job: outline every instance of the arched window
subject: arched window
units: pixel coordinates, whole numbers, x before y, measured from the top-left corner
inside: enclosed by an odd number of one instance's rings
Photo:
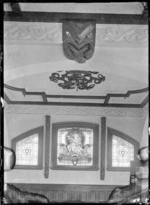
[[[131,164],[131,160],[132,162],[137,160],[137,158],[136,156],[138,151],[139,145],[139,144],[136,140],[125,134],[117,130],[110,128],[108,128],[108,132],[107,137],[108,135],[107,142],[107,168],[108,170],[121,171],[130,171]]]
[[[52,169],[71,170],[98,170],[98,166],[99,138],[99,126],[98,124],[83,122],[65,122],[61,123],[53,123],[52,126],[52,145],[53,143],[52,150]]]
[[[16,164],[14,168],[27,169],[42,169],[43,167],[43,127],[38,127],[22,134],[13,139],[12,140],[12,148],[15,152],[16,156]]]

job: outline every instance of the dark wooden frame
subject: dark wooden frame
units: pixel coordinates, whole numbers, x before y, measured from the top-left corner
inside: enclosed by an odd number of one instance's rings
[[[77,170],[94,171],[98,170],[99,154],[99,125],[94,123],[84,122],[64,122],[60,123],[53,123],[52,126],[52,148],[51,157],[52,155],[51,162],[51,169],[56,170]],[[94,136],[93,143],[93,166],[79,166],[81,167],[67,166],[57,165],[57,148],[56,150],[57,144],[57,135],[58,129],[63,128],[68,128],[71,127],[79,127],[93,129]]]
[[[131,164],[130,167],[112,167],[112,136],[115,135],[127,141],[133,145],[134,147],[134,160],[133,162],[136,162],[137,161],[137,157],[136,156],[138,152],[139,146],[139,142],[136,141],[136,140],[129,136],[124,133],[121,132],[112,128],[108,127],[107,130],[107,170],[110,171],[130,171],[131,169]],[[133,163],[135,164],[137,163]]]
[[[105,150],[106,142],[106,117],[101,117],[101,145],[100,156],[101,160],[100,173],[100,179],[103,180],[105,179],[105,163],[106,159],[105,155],[106,149]]]
[[[47,178],[49,177],[49,171],[50,155],[50,131],[51,121],[51,117],[47,115],[45,117],[45,160],[44,173],[44,177]]]
[[[96,21],[96,24],[129,24],[134,25],[132,24],[139,25],[147,25],[148,23],[148,18],[146,15],[138,14],[117,14],[97,13],[80,13],[56,12],[41,12],[35,11],[37,12],[31,11],[23,11],[15,13],[14,11],[5,11],[4,14],[4,21],[8,21],[27,22],[49,22],[54,23],[52,22],[63,23],[65,19],[66,21],[67,19],[72,20],[87,20],[91,19]]]
[[[43,169],[43,130],[44,130],[43,126],[39,127],[38,127],[28,131],[18,136],[11,140],[11,145],[12,149],[16,152],[16,143],[23,139],[24,139],[30,136],[30,135],[37,134],[39,135],[38,147],[41,149],[38,149],[38,165],[15,165],[14,169],[36,169],[40,170]]]

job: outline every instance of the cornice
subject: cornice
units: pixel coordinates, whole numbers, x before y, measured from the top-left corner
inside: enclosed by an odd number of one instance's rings
[[[47,105],[49,106],[39,105],[17,105],[13,104],[7,105],[9,104],[5,103],[4,109],[6,113],[23,114],[32,114],[51,115],[66,115],[85,116],[97,116],[116,117],[143,117],[147,116],[147,113],[143,111],[143,108],[113,108],[107,107],[109,108],[103,107],[85,107],[77,106],[79,107],[73,106],[53,106]]]
[[[62,25],[61,23],[57,23],[25,22],[5,22],[4,25],[4,42],[7,44],[42,44],[46,45],[55,44],[62,44]],[[96,46],[124,46],[122,47],[131,46],[147,46],[148,42],[148,26],[146,25],[119,25],[109,24],[107,25],[103,24],[99,25],[100,24],[96,25]]]

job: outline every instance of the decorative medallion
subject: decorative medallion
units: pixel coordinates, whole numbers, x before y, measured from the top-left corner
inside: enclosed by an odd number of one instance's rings
[[[32,152],[30,147],[25,147],[23,151],[23,152],[26,156],[26,157],[32,154],[30,153]]]
[[[86,71],[74,70],[70,70],[72,71],[65,71],[65,73],[61,74],[60,73],[64,71],[59,71],[56,73],[52,73],[52,75],[48,78],[52,81],[59,84],[57,85],[61,87],[64,89],[76,89],[78,92],[78,88],[80,90],[87,90],[91,89],[96,85],[94,84],[99,84],[105,80],[105,77],[98,72]]]
[[[67,21],[63,22],[63,50],[64,54],[68,59],[77,61],[79,63],[84,63],[84,62],[92,57],[94,52],[95,44],[96,23],[95,21],[81,21],[77,20],[79,21]]]

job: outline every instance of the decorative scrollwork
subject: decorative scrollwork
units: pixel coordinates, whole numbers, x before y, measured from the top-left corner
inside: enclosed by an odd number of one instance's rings
[[[62,75],[59,73],[63,71],[59,71],[56,73],[51,73],[53,74],[49,77],[50,81],[52,81],[59,84],[57,85],[61,87],[64,89],[76,89],[78,92],[78,88],[80,90],[88,90],[92,89],[95,85],[95,84],[99,84],[105,80],[105,77],[98,72],[86,71],[74,70],[70,70],[72,71],[67,71],[63,74]]]

